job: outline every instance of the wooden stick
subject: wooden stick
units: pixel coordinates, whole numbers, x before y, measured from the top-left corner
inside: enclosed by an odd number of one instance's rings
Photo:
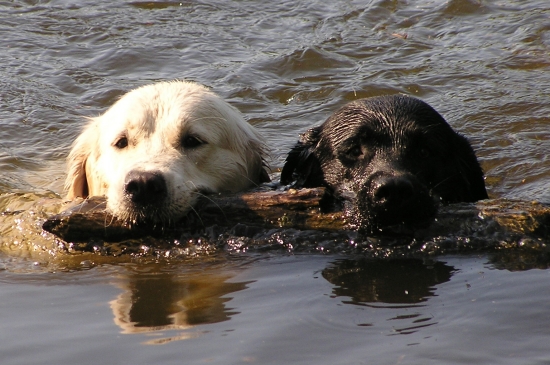
[[[88,242],[93,239],[114,242],[147,236],[160,237],[179,237],[186,232],[196,232],[215,225],[230,228],[238,224],[268,229],[279,227],[330,232],[339,232],[350,230],[345,214],[340,211],[326,211],[332,206],[330,194],[323,188],[281,191],[264,191],[250,192],[234,195],[212,195],[197,204],[194,212],[174,226],[168,227],[141,225],[131,225],[116,219],[105,208],[105,199],[99,196],[87,199],[59,214],[51,217],[44,223],[43,229],[54,234],[67,242]],[[408,233],[417,238],[459,235],[464,237],[486,235],[497,233],[515,237],[519,235],[546,239],[550,237],[550,206],[545,204],[501,199],[490,199],[474,203],[463,203],[441,207],[435,219],[429,227],[412,231]]]

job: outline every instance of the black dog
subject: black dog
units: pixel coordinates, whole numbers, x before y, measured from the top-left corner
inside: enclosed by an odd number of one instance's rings
[[[384,227],[395,225],[418,225],[433,218],[440,203],[472,202],[487,198],[483,174],[474,152],[467,139],[453,131],[441,115],[426,103],[415,98],[399,95],[362,99],[347,104],[327,119],[323,124],[304,133],[295,147],[288,154],[281,176],[281,183],[286,185],[294,182],[294,187],[327,187],[348,205],[357,225],[371,233],[382,231]]]

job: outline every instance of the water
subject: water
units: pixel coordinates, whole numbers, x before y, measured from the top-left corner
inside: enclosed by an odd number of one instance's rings
[[[513,271],[497,267],[485,257],[447,257],[432,261],[412,260],[378,261],[322,256],[279,256],[273,257],[237,257],[173,265],[113,265],[73,272],[0,273],[2,364],[95,364],[99,363],[172,364],[285,364],[546,364],[550,359],[548,348],[550,320],[547,315],[549,270]]]
[[[270,142],[273,172],[281,167],[286,153],[301,132],[322,121],[341,104],[361,97],[400,92],[420,97],[435,107],[453,127],[470,138],[485,171],[490,196],[550,202],[550,72],[550,7],[545,0],[520,1],[428,0],[266,2],[256,1],[111,2],[99,0],[92,3],[72,1],[30,1],[0,2],[0,209],[26,209],[41,199],[62,197],[65,155],[87,116],[98,115],[129,89],[158,80],[189,79],[205,84],[241,110]],[[317,255],[286,255],[280,252],[249,254],[222,253],[162,262],[75,255],[52,259],[47,251],[38,258],[21,251],[0,253],[1,345],[2,364],[65,363],[199,363],[409,364],[426,363],[533,364],[550,362],[548,310],[548,258],[542,252],[443,256],[417,261],[369,261],[359,256]],[[16,234],[1,239],[16,242]]]

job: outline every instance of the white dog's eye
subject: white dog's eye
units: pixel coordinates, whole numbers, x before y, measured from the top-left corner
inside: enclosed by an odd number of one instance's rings
[[[123,149],[127,147],[128,145],[128,141],[127,137],[120,137],[119,139],[115,141],[114,146],[119,149]]]
[[[201,145],[206,143],[198,138],[197,136],[191,135],[187,135],[183,137],[182,142],[182,147],[187,148],[195,148]]]

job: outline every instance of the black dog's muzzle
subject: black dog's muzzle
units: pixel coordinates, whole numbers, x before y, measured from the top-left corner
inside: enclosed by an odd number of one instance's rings
[[[433,218],[437,212],[438,205],[436,200],[431,194],[428,188],[417,178],[413,175],[408,173],[386,173],[382,172],[373,174],[370,179],[360,186],[356,195],[355,209],[360,221],[359,226],[373,233],[385,227],[399,225],[419,225]]]

